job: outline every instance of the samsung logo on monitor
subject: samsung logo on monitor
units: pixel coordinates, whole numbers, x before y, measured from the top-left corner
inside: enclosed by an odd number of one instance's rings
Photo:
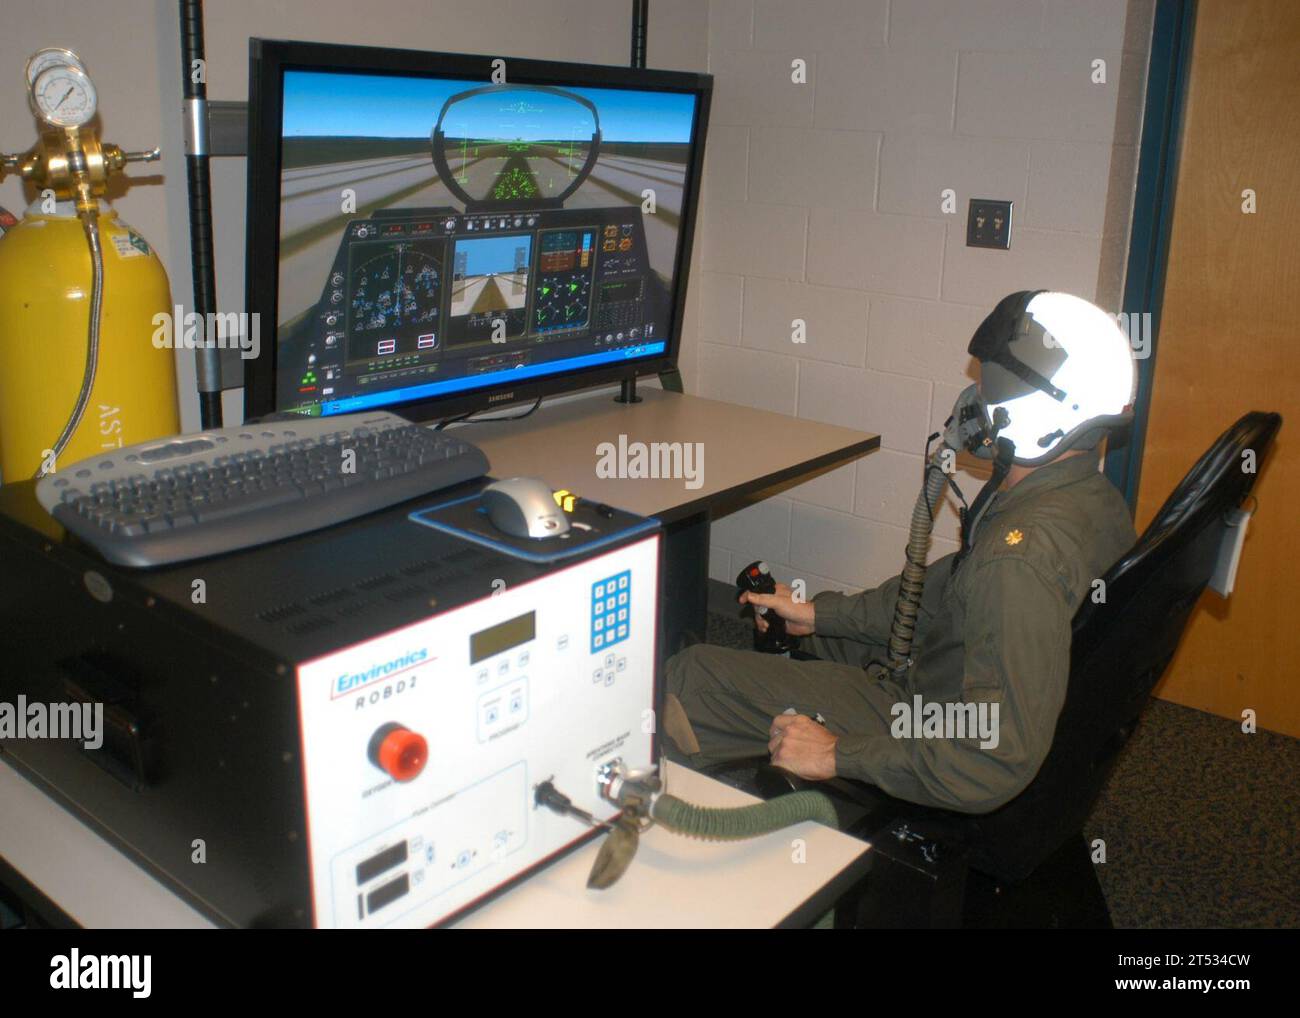
[[[488,403],[490,404],[510,400],[514,398],[514,391],[488,396]]]

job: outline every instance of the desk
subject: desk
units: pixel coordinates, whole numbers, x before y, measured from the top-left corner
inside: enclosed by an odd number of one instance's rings
[[[810,925],[867,870],[869,844],[808,821],[792,828],[746,842],[707,843],[654,828],[644,836],[635,862],[617,885],[602,892],[586,890],[586,876],[603,839],[594,840],[468,916],[457,925],[470,928],[765,927],[783,924]],[[155,929],[211,927],[207,919],[0,760],[0,860],[82,926]],[[707,806],[745,805],[756,800],[741,791],[669,762],[668,789],[688,801]],[[793,863],[791,841],[803,838],[805,863]]]
[[[617,404],[606,394],[545,407],[525,421],[476,424],[460,431],[485,450],[498,477],[532,473],[597,500],[661,519],[666,532],[663,580],[663,652],[675,652],[685,631],[703,634],[707,593],[709,518],[768,488],[851,460],[879,446],[879,436],[696,397],[646,389],[641,404]],[[789,832],[737,846],[698,843],[652,830],[627,883],[602,894],[594,912],[557,904],[570,892],[587,902],[585,875],[597,847],[590,844],[543,875],[537,892],[550,894],[548,906],[536,912],[520,898],[532,881],[466,919],[475,923],[611,925],[612,902],[623,901],[629,925],[772,925],[790,918],[815,920],[797,911],[817,889],[845,878],[866,845],[830,831],[813,830],[806,865],[791,863]],[[0,761],[0,858],[26,881],[77,922],[98,927],[136,923],[151,927],[206,925],[206,920]],[[597,477],[598,444],[619,441],[627,443],[703,443],[704,461],[698,485],[688,488],[686,478]],[[684,774],[669,785],[704,805],[742,801],[741,793],[697,776]],[[690,885],[691,894],[666,900],[659,886]],[[580,876],[568,893],[551,882],[570,872]],[[734,870],[744,878],[729,892],[723,875]],[[694,896],[705,912],[686,911],[686,898]],[[758,911],[745,911],[756,894],[766,904]],[[642,881],[661,873],[653,894]],[[805,911],[825,910],[829,902],[814,901]]]
[[[663,599],[664,655],[675,652],[685,631],[703,637],[707,599],[709,521],[752,495],[777,485],[853,460],[880,446],[878,435],[703,398],[648,388],[641,390],[642,403],[621,405],[606,394],[542,407],[525,420],[477,423],[460,431],[488,455],[494,477],[533,475],[594,500],[658,519],[665,525],[665,556],[662,587],[673,595]],[[703,469],[696,488],[681,478],[599,477],[597,446],[608,441],[617,447],[623,435],[627,443],[702,443]]]
[[[757,838],[738,842],[706,842],[653,827],[643,836],[635,860],[617,884],[603,891],[586,890],[586,878],[603,838],[595,840],[456,924],[468,928],[756,928],[811,925],[866,872],[870,847],[867,843],[810,821]],[[668,791],[696,805],[729,807],[750,805],[755,797],[670,761],[667,765]],[[792,859],[794,839],[802,839],[802,864]]]

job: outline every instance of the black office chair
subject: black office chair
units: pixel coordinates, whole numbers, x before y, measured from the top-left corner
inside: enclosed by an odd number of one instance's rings
[[[818,787],[830,794],[855,833],[872,839],[881,861],[860,906],[862,925],[1109,926],[1109,917],[1081,831],[1118,755],[1134,731],[1141,712],[1172,657],[1192,611],[1212,575],[1228,529],[1227,514],[1249,496],[1257,474],[1244,469],[1244,451],[1251,450],[1260,466],[1283,421],[1277,413],[1250,412],[1241,418],[1197,461],[1133,548],[1105,574],[1105,603],[1086,600],[1073,621],[1072,659],[1066,697],[1047,757],[1031,784],[1011,802],[990,813],[976,816],[926,808],[891,798],[868,784],[840,779],[809,785],[771,765],[759,766],[756,781],[763,795],[779,794],[795,787]]]

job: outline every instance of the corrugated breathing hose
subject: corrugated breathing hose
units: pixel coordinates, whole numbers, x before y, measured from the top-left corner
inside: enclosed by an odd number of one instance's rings
[[[753,805],[735,808],[718,808],[695,806],[669,794],[660,795],[654,802],[652,815],[656,822],[675,832],[686,836],[715,841],[746,839],[777,831],[803,821],[813,821],[838,830],[838,818],[833,805],[827,796],[816,790],[801,790]],[[833,928],[833,911],[825,914],[814,926],[818,929]]]
[[[896,674],[906,671],[911,663],[911,649],[925,581],[927,560],[936,509],[949,480],[941,465],[946,454],[951,457],[951,451],[945,447],[939,449],[927,464],[924,483],[914,506],[898,596],[890,632],[888,668]]]
[[[652,815],[657,822],[678,833],[706,840],[737,840],[750,838],[773,832],[803,821],[813,821],[838,830],[838,818],[833,805],[826,795],[816,790],[802,790],[748,806],[731,808],[702,807],[690,804],[670,794],[663,794],[656,799]]]

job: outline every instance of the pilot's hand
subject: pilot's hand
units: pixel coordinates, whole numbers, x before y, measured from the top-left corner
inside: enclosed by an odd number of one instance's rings
[[[767,595],[746,591],[742,592],[739,598],[739,603],[768,608],[786,620],[788,633],[793,636],[806,636],[814,633],[815,617],[815,607],[811,601],[797,602],[793,601],[793,589],[785,584],[777,583],[775,595]],[[756,627],[760,633],[768,631],[768,623],[764,617],[756,611],[754,617]]]
[[[780,715],[774,718],[770,730],[769,748],[772,764],[782,767],[807,780],[825,780],[836,776],[836,758],[835,753],[838,737],[809,717],[797,715]]]

